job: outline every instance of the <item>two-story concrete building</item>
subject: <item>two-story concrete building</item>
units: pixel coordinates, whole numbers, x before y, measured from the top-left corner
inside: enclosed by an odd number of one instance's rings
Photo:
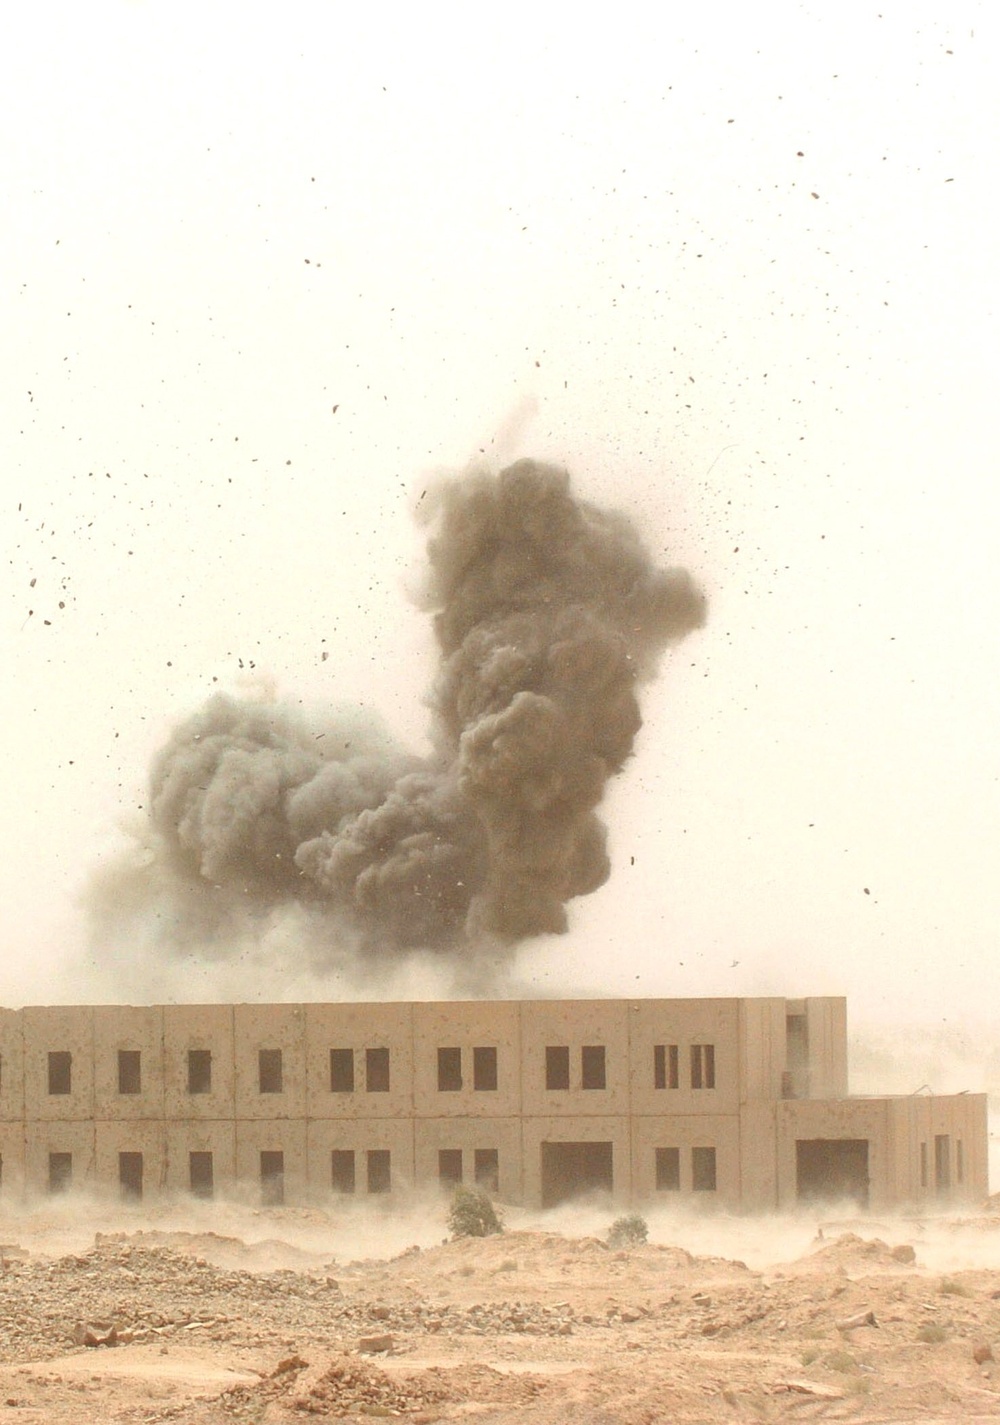
[[[478,1181],[507,1202],[546,1207],[583,1192],[604,1192],[620,1203],[687,1200],[737,1211],[768,1211],[819,1198],[844,1198],[877,1208],[982,1200],[988,1192],[985,1095],[849,1098],[844,1000],[770,998],[41,1008],[0,1011],[0,1197],[87,1188],[136,1200],[162,1194],[252,1193],[273,1204],[395,1194],[414,1187]]]

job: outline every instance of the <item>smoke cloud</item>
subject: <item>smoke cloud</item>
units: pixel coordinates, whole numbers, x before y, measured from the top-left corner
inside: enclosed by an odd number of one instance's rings
[[[442,661],[430,696],[433,753],[420,759],[390,744],[383,732],[339,715],[320,728],[282,707],[217,695],[175,730],[151,767],[149,850],[126,895],[105,889],[104,904],[128,921],[142,903],[156,901],[161,938],[183,952],[207,940],[223,955],[228,938],[282,906],[302,909],[335,959],[338,936],[374,957],[424,950],[473,956],[483,944],[503,948],[531,935],[567,930],[566,902],[596,890],[609,876],[605,826],[595,814],[609,778],[624,767],[641,724],[637,694],[666,647],[704,622],[705,600],[685,570],[657,570],[628,519],[575,498],[564,469],[522,459],[496,474],[472,473],[445,483],[432,494],[424,605],[432,618]]]

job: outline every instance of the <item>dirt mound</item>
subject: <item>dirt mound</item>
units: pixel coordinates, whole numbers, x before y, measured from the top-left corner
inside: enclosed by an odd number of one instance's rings
[[[298,1356],[279,1363],[270,1377],[254,1385],[233,1387],[224,1394],[229,1412],[250,1411],[267,1402],[267,1418],[273,1421],[286,1410],[298,1419],[304,1413],[326,1416],[426,1416],[435,1420],[445,1405],[525,1405],[535,1400],[546,1386],[544,1382],[528,1375],[503,1373],[483,1364],[437,1367],[392,1374],[376,1365],[347,1354],[339,1354],[322,1366],[314,1367]]]
[[[849,1231],[830,1241],[820,1240],[814,1249],[794,1265],[823,1271],[838,1270],[849,1272],[860,1270],[871,1271],[897,1271],[915,1262],[916,1253],[912,1245],[904,1243],[891,1246],[880,1238],[863,1238]]]

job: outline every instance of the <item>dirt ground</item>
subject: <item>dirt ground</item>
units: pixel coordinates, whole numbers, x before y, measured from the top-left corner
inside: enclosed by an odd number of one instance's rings
[[[0,1417],[62,1425],[81,1422],[253,1422],[393,1418],[417,1425],[468,1419],[487,1425],[651,1425],[655,1422],[765,1421],[970,1422],[1000,1419],[1000,1215],[896,1221],[758,1221],[651,1216],[648,1244],[614,1251],[604,1241],[613,1214],[593,1208],[540,1217],[512,1213],[502,1236],[445,1242],[445,1206],[428,1203],[405,1217],[337,1216],[318,1210],[264,1211],[214,1204],[129,1214],[80,1201],[0,1218]]]

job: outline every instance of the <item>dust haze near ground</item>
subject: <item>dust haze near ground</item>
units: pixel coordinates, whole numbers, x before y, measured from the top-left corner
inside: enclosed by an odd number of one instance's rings
[[[290,1425],[303,1419],[392,1417],[418,1425],[473,1418],[487,1425],[640,1425],[734,1421],[976,1422],[1000,1418],[1000,1316],[1000,1218],[990,1203],[978,1214],[855,1219],[831,1207],[794,1216],[750,1219],[651,1208],[647,1244],[612,1251],[605,1240],[616,1210],[605,1200],[543,1213],[509,1210],[505,1233],[488,1239],[447,1240],[446,1201],[428,1194],[383,1214],[363,1204],[263,1210],[247,1202],[145,1204],[136,1209],[80,1196],[0,1211],[0,1398],[23,1419],[62,1425],[90,1422]]]
[[[449,952],[473,982],[526,936],[567,931],[566,902],[598,888],[610,874],[604,825],[595,813],[609,779],[624,768],[641,723],[637,689],[654,674],[663,650],[704,622],[705,600],[685,570],[657,568],[628,518],[575,498],[564,469],[523,458],[495,474],[475,469],[426,489],[419,502],[430,528],[422,603],[432,618],[441,661],[430,697],[432,753],[420,758],[394,745],[382,726],[333,712],[313,718],[288,705],[218,694],[177,726],[151,767],[148,824],[130,859],[95,877],[88,905],[99,946],[138,945],[140,952],[226,959],[265,939],[287,973],[342,965],[345,945],[376,967],[381,960],[415,951]],[[296,934],[277,930],[292,914]]]

